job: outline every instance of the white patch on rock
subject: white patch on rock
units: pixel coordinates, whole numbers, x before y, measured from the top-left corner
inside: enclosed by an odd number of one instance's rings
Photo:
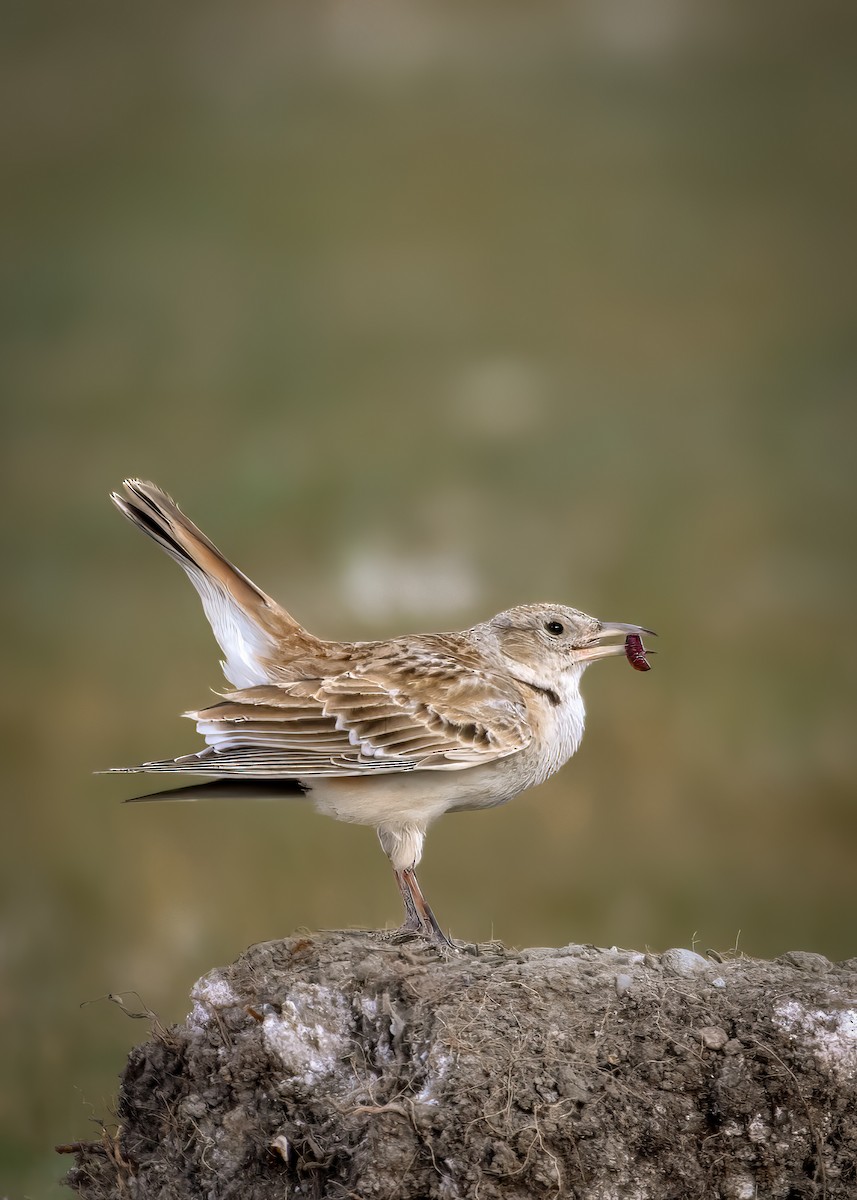
[[[282,1012],[267,1012],[262,1028],[264,1040],[269,1050],[279,1058],[291,1077],[300,1078],[310,1087],[324,1077],[333,1074],[340,1065],[340,1060],[352,1044],[352,1016],[350,1004],[340,993],[322,985],[304,983],[294,986],[282,1004]]]
[[[769,1126],[760,1113],[756,1114],[751,1120],[747,1128],[747,1132],[749,1140],[754,1143],[763,1143],[768,1139],[769,1133]]]
[[[735,1174],[727,1181],[724,1196],[729,1200],[756,1200],[759,1194],[756,1184],[752,1176],[743,1173]]]
[[[845,1081],[857,1080],[857,1009],[826,1010],[818,1008],[806,1008],[797,1001],[791,1000],[780,1004],[774,1010],[775,1017],[794,1039],[803,1037],[818,1059],[830,1072],[839,1076]]]
[[[444,1080],[453,1064],[453,1056],[433,1044],[426,1059],[426,1074],[424,1083],[422,1088],[416,1097],[418,1103],[430,1105],[437,1105],[439,1100],[436,1094],[436,1089]]]
[[[672,948],[664,952],[660,957],[661,965],[666,973],[677,976],[689,977],[707,973],[710,968],[710,962],[694,951],[684,948]]]
[[[197,981],[191,991],[190,996],[193,1002],[193,1008],[186,1021],[190,1026],[198,1029],[204,1027],[217,1010],[236,1006],[240,1002],[229,984],[219,971],[214,971]]]

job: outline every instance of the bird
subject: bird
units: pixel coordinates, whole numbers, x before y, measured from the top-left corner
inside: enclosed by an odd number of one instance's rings
[[[377,641],[330,641],[316,637],[232,564],[162,489],[150,482],[129,478],[110,496],[117,509],[179,564],[193,584],[224,657],[220,664],[232,690],[219,693],[217,703],[183,714],[194,721],[205,747],[178,757],[111,769],[120,772],[166,773],[207,779],[131,799],[202,799],[215,796],[304,795],[321,812],[339,820],[373,827],[391,864],[403,902],[405,919],[398,933],[452,947],[423,894],[416,875],[428,826],[443,813],[496,807],[548,779],[575,754],[583,737],[585,712],[579,681],[591,662],[626,653],[625,637],[640,656],[641,637],[654,632],[638,625],[601,621],[573,607],[548,603],[521,604],[461,632],[410,634]]]

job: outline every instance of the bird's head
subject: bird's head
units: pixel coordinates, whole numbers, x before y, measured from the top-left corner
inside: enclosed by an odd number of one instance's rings
[[[625,654],[624,639],[628,634],[649,634],[653,632],[637,625],[614,622],[603,622],[576,609],[554,604],[520,605],[499,614],[486,623],[485,628],[513,675],[536,685],[555,686],[570,673],[578,675],[594,660]],[[608,642],[603,639],[621,637],[619,642]]]

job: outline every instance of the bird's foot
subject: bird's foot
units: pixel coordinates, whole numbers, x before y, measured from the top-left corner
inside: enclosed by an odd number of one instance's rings
[[[403,944],[408,942],[419,941],[426,942],[440,949],[458,952],[459,948],[446,935],[435,922],[434,926],[408,920],[398,928],[386,934],[387,939],[394,944]]]

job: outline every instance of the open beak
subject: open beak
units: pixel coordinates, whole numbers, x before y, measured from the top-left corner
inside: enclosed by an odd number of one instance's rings
[[[575,650],[575,661],[588,663],[600,659],[625,654],[625,639],[630,633],[639,636],[657,636],[652,630],[636,625],[617,622],[600,622],[598,631],[591,642],[586,646]],[[622,638],[621,642],[603,643],[603,639],[617,636]]]

